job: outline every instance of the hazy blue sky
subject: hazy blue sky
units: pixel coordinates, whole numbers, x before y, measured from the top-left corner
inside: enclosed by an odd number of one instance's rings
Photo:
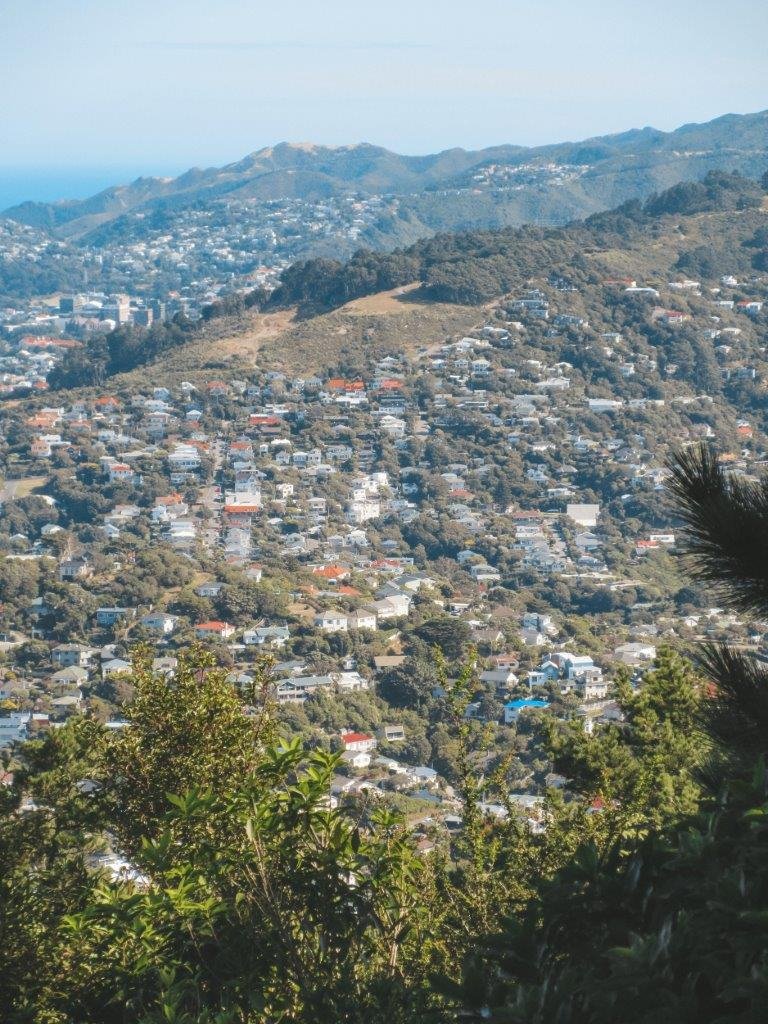
[[[532,144],[586,137],[649,124],[665,129],[727,113],[768,108],[768,2],[759,0],[525,0],[324,0],[275,1],[209,0],[0,0],[0,197],[25,186],[38,195],[58,182],[71,193],[92,191],[93,183],[145,173],[173,173],[192,165],[220,164],[282,139],[340,144],[366,140],[412,154],[456,146],[475,147],[504,142]]]

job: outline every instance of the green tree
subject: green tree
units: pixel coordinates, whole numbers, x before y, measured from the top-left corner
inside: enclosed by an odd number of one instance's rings
[[[431,995],[413,976],[428,924],[428,877],[402,821],[385,809],[371,811],[361,820],[329,805],[329,789],[339,756],[277,741],[269,717],[268,674],[246,699],[264,710],[254,717],[208,656],[196,650],[183,657],[173,677],[154,676],[139,655],[135,699],[126,712],[130,725],[116,735],[83,718],[20,752],[25,765],[11,794],[0,793],[0,983],[5,1019],[15,1024],[210,1022],[408,1021],[419,1017]],[[125,879],[89,870],[84,852],[96,841],[131,859]],[[47,804],[28,814],[16,813],[23,792]]]
[[[700,728],[701,686],[690,665],[671,649],[665,648],[660,651],[652,671],[646,674],[639,689],[634,692],[625,674],[617,680],[617,702],[623,719],[588,735],[580,720],[564,723],[548,721],[548,739],[556,770],[568,778],[571,790],[591,800],[598,799],[628,828],[633,821],[642,829],[655,828],[670,820],[695,812],[700,794],[696,776],[706,758],[707,742]]]
[[[445,658],[452,662],[458,662],[463,656],[469,644],[470,632],[468,625],[464,621],[445,616],[428,619],[414,629],[415,636],[430,648],[437,648],[441,651]]]
[[[768,831],[765,755],[768,744],[768,674],[746,655],[710,646],[703,651],[702,668],[710,681],[692,723],[706,734],[709,757],[699,781],[703,788],[698,809],[688,815],[664,779],[671,765],[665,756],[657,764],[663,799],[651,803],[647,829],[588,835],[554,872],[540,873],[532,894],[500,933],[465,960],[463,984],[444,984],[470,1018],[546,1024],[554,1020],[606,1024],[620,1019],[631,1024],[652,1021],[751,1024],[764,1019],[768,957],[768,871],[765,854]],[[694,576],[718,587],[722,599],[735,608],[765,614],[768,609],[768,564],[761,554],[768,517],[764,486],[725,475],[712,451],[698,447],[673,459],[671,491],[685,528],[687,557]],[[679,669],[669,660],[654,672],[648,694],[628,709],[631,754],[627,775],[635,774],[634,756],[651,757],[658,737],[672,736],[672,755],[683,754],[685,739],[674,734],[690,725],[695,694],[681,678]],[[590,765],[583,755],[573,759],[591,788],[595,778],[620,778],[627,761],[614,736]],[[640,820],[648,806],[644,798],[638,808]],[[591,819],[610,820],[604,809]]]

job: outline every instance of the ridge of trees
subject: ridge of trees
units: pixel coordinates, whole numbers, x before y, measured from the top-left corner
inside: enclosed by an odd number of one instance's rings
[[[307,314],[333,309],[355,298],[421,281],[421,296],[427,299],[464,304],[478,304],[505,293],[522,278],[546,271],[554,255],[569,255],[565,244],[597,242],[610,233],[626,237],[666,215],[680,215],[748,209],[759,206],[765,194],[762,185],[737,173],[712,171],[701,181],[683,182],[642,202],[633,200],[563,228],[524,227],[439,234],[389,254],[360,249],[346,263],[323,258],[300,260],[284,271],[279,288],[272,294],[272,304],[297,305]]]
[[[145,328],[130,324],[121,325],[109,332],[89,338],[83,346],[68,351],[61,363],[54,367],[48,377],[49,387],[54,390],[85,386],[97,386],[113,375],[130,371],[153,361],[168,351],[201,337],[209,323],[216,320],[240,315],[249,309],[260,308],[266,304],[269,295],[261,289],[256,289],[244,295],[234,294],[225,296],[204,307],[201,319],[197,322],[179,313],[170,321],[158,321]]]
[[[652,226],[661,216],[744,210],[759,206],[765,194],[762,185],[736,173],[712,171],[701,182],[683,182],[645,201],[633,200],[563,228],[524,227],[439,234],[390,253],[360,249],[346,262],[322,257],[296,261],[282,273],[279,287],[270,295],[263,289],[225,296],[205,307],[201,321],[191,321],[179,313],[172,321],[155,323],[146,329],[127,324],[89,339],[83,347],[69,351],[48,377],[51,390],[100,385],[109,377],[150,363],[166,352],[201,337],[210,321],[239,315],[249,310],[297,306],[302,315],[309,316],[331,310],[357,298],[419,282],[419,299],[467,305],[484,303],[520,286],[527,278],[549,274],[554,263],[573,260],[585,246],[625,240]],[[677,267],[688,274],[706,274],[717,269],[719,255],[706,246],[682,254]],[[752,264],[758,269],[768,266],[768,239],[758,236],[744,243],[754,249]]]

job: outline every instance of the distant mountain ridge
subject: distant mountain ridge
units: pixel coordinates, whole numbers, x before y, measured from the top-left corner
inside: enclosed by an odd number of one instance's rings
[[[182,208],[227,196],[264,202],[284,198],[319,199],[349,192],[403,196],[397,216],[380,225],[363,241],[384,249],[437,231],[514,225],[529,221],[558,224],[608,208],[631,198],[641,198],[684,180],[701,178],[710,170],[734,170],[756,178],[768,167],[768,111],[743,115],[728,114],[703,124],[688,124],[667,133],[649,127],[586,140],[536,147],[502,145],[471,152],[458,148],[424,156],[405,156],[368,143],[337,147],[290,143],[264,148],[222,168],[192,169],[176,178],[141,177],[129,184],[112,187],[84,200],[21,203],[2,212],[4,217],[45,230],[60,238],[79,238],[129,212]]]

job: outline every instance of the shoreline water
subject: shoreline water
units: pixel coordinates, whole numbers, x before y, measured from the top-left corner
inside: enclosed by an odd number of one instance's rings
[[[146,167],[118,165],[119,166],[46,168],[40,167],[0,167],[0,212],[26,201],[49,202],[65,199],[82,200],[112,186],[128,183],[143,175],[150,174]],[[156,175],[182,173],[184,169],[175,168],[155,170]]]

